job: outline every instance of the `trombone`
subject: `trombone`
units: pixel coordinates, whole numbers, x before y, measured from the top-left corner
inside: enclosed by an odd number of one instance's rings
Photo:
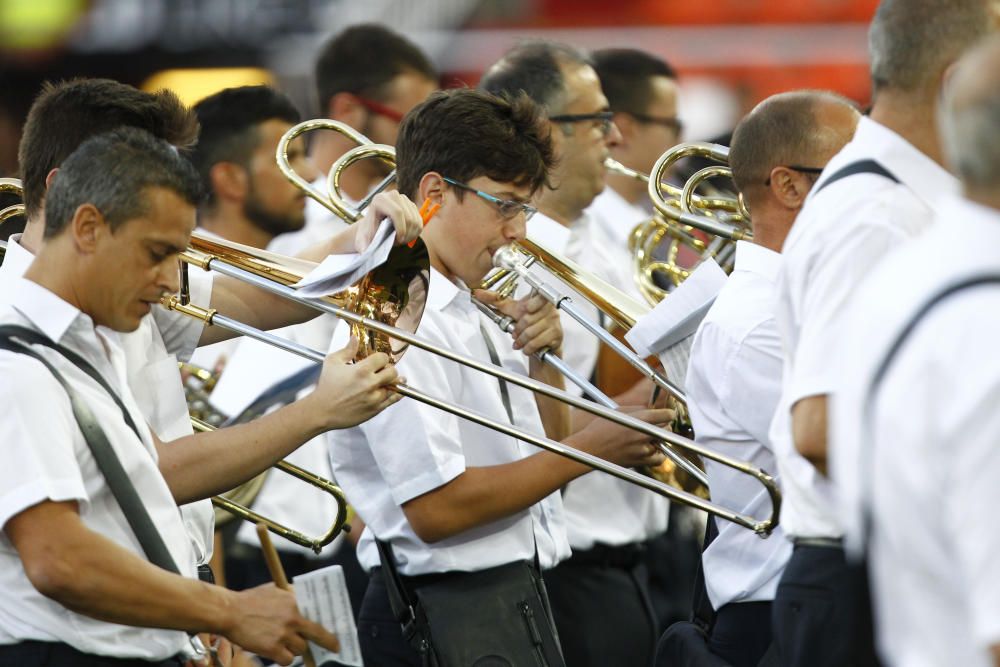
[[[392,391],[549,451],[553,452],[747,528],[761,536],[767,536],[778,524],[780,494],[773,477],[749,464],[712,451],[690,440],[627,415],[572,395],[530,378],[452,351],[422,339],[411,332],[353,311],[339,304],[340,296],[312,299],[301,296],[290,285],[298,281],[302,274],[287,265],[282,265],[274,254],[242,246],[194,237],[190,248],[182,254],[181,261],[235,278],[338,317],[368,332],[369,336],[396,339],[545,396],[561,401],[623,426],[630,427],[657,441],[662,440],[750,475],[763,485],[771,500],[772,509],[769,517],[761,519],[734,511],[646,476],[634,470],[616,465],[590,454],[490,418],[461,406],[450,404],[405,384],[393,385]],[[221,326],[316,361],[323,361],[324,354],[194,305],[173,295],[164,299],[164,305],[202,320],[207,324]],[[390,344],[380,343],[377,347],[388,348]],[[417,246],[426,249],[418,239]],[[296,260],[299,265],[308,263]]]
[[[23,190],[22,183],[19,179],[11,178],[0,178],[0,193],[12,193],[23,199]],[[22,203],[16,203],[0,209],[0,225],[12,218],[25,215],[25,205]],[[6,251],[6,241],[0,241],[0,262],[1,264]]]
[[[395,167],[395,149],[388,145],[372,143],[348,126],[333,120],[317,119],[303,122],[289,129],[281,139],[276,149],[276,159],[280,170],[291,182],[335,214],[350,223],[357,222],[374,196],[394,181],[395,172],[390,173],[356,208],[348,205],[340,193],[340,182],[343,172],[354,163],[366,159],[379,159],[391,167]],[[324,196],[293,170],[288,160],[287,151],[290,142],[305,132],[323,129],[337,131],[360,144],[334,161],[328,176],[328,193]],[[679,389],[663,376],[655,371],[631,350],[588,318],[567,299],[552,301],[624,357],[644,374],[676,397],[684,398]],[[618,409],[616,403],[557,356],[546,350],[534,355],[560,372],[564,377],[607,408]],[[683,470],[702,487],[707,488],[708,482],[706,474],[692,462],[663,442],[656,444],[675,466]],[[502,330],[508,332],[515,326],[510,319],[489,306],[474,300],[478,308]],[[550,267],[567,263],[527,239],[524,243],[528,250]],[[606,312],[621,309],[613,304],[632,301],[629,297],[616,290],[594,304]],[[630,326],[645,309],[638,303],[629,311]],[[513,291],[514,284],[512,279],[497,292],[506,296]],[[578,268],[571,272],[574,279],[584,273]],[[591,287],[585,293],[600,293],[599,289]]]

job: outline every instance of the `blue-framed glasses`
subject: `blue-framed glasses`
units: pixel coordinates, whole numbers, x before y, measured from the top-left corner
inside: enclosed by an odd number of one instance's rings
[[[474,193],[481,198],[495,205],[503,219],[508,220],[513,218],[523,213],[525,217],[525,221],[529,220],[537,211],[537,209],[529,205],[519,201],[502,199],[494,195],[482,191],[448,177],[442,177],[444,181],[451,185]]]

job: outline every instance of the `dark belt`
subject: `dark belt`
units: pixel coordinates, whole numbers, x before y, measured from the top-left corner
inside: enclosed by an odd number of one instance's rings
[[[476,573],[476,571],[471,572],[465,571],[449,571],[440,573],[432,573],[421,575],[407,576],[409,575],[399,575],[406,587],[411,591],[413,591],[424,586],[447,581]],[[377,566],[372,569],[370,573],[370,577],[375,577],[380,579],[384,578],[381,566]],[[538,574],[538,569],[533,561],[526,561],[532,572],[537,576]],[[490,570],[510,567],[512,563],[511,563],[487,569]]]
[[[151,661],[135,658],[118,658],[84,653],[64,643],[28,640],[13,644],[0,646],[0,667],[172,667],[181,667],[185,661],[179,657],[173,657],[165,660]]]
[[[629,570],[640,564],[646,551],[646,545],[642,543],[631,543],[626,545],[614,546],[596,544],[591,548],[586,550],[574,551],[571,557],[561,563],[558,567],[569,566],[585,566],[624,569]]]
[[[843,549],[843,538],[835,537],[793,537],[790,538],[793,544],[796,548],[801,547],[813,547],[839,549]]]

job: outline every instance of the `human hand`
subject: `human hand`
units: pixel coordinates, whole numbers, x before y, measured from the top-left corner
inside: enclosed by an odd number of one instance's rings
[[[617,424],[601,418],[596,418],[591,421],[578,433],[573,436],[574,445],[606,460],[624,467],[657,466],[665,459],[658,445],[652,442],[650,437],[631,428]],[[675,417],[674,411],[666,409],[652,409],[629,407],[623,407],[618,409],[634,418],[665,429]]]
[[[234,643],[251,652],[284,665],[290,664],[295,656],[304,654],[308,646],[307,641],[311,641],[331,651],[339,651],[339,642],[337,637],[318,624],[303,617],[297,608],[294,593],[277,588],[273,583],[260,586],[236,593],[235,618],[225,634]]]
[[[367,249],[383,219],[389,218],[395,229],[395,245],[407,243],[418,237],[423,229],[423,222],[417,206],[407,197],[395,191],[390,191],[377,194],[365,211],[363,218],[353,226],[357,228],[355,236],[355,251],[361,253]]]
[[[519,300],[500,298],[493,292],[482,290],[475,290],[472,295],[481,302],[494,308],[514,321],[514,329],[510,333],[514,340],[514,350],[520,349],[529,356],[546,349],[557,355],[561,353],[563,333],[560,316],[554,304],[543,297],[533,292],[526,297]]]
[[[360,424],[401,399],[401,395],[391,390],[391,386],[402,381],[387,354],[375,353],[356,363],[351,363],[357,352],[359,344],[357,337],[352,337],[346,347],[327,356],[316,389],[304,399],[319,416],[320,424],[324,430],[347,428]]]

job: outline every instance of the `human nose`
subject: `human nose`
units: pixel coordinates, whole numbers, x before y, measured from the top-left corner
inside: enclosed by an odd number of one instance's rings
[[[180,287],[180,272],[182,269],[182,263],[180,259],[175,262],[169,261],[162,262],[158,270],[157,281],[157,287],[165,293],[174,294],[178,292]]]
[[[612,121],[610,121],[608,130],[605,136],[605,142],[608,147],[616,146],[621,142],[623,138],[616,124]]]
[[[523,240],[526,236],[526,228],[527,216],[525,211],[521,210],[514,217],[509,220],[505,226],[505,238],[509,241]]]

